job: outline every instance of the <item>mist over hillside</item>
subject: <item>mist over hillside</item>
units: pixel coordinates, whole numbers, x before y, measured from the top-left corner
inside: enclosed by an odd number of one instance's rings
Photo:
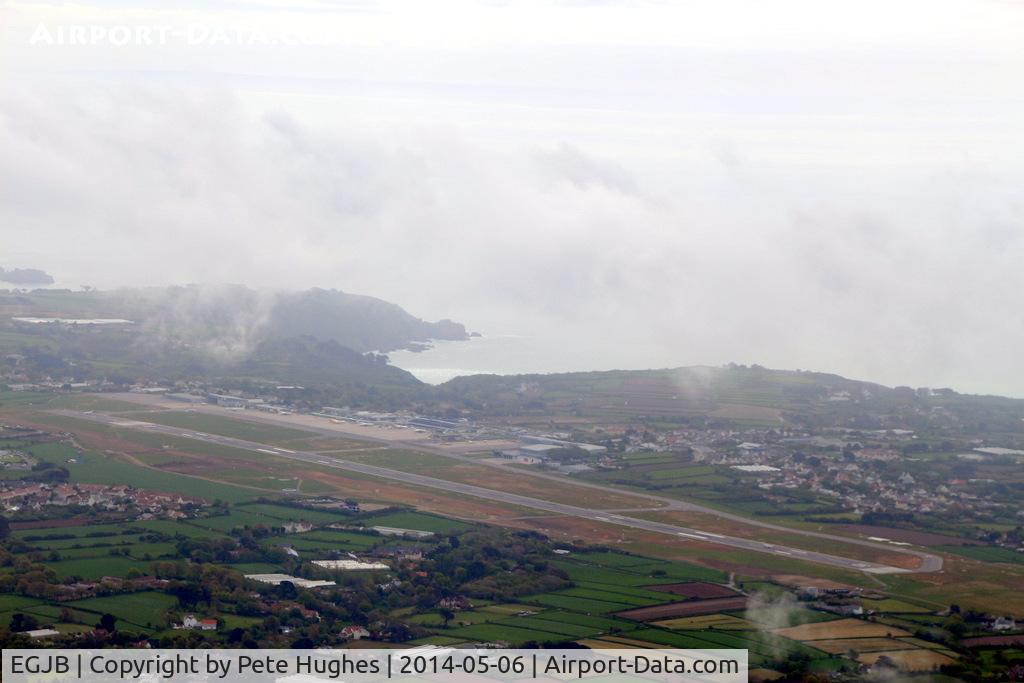
[[[9,373],[32,379],[47,378],[62,382],[105,381],[120,385],[151,381],[188,382],[218,382],[225,386],[251,386],[298,383],[334,392],[330,395],[370,402],[395,390],[412,390],[422,385],[412,374],[388,364],[384,352],[401,348],[420,348],[434,339],[459,340],[468,336],[463,325],[450,321],[426,322],[397,305],[372,297],[318,289],[301,292],[262,291],[240,286],[192,286],[94,291],[45,290],[0,293],[0,330]]]
[[[459,377],[437,387],[425,385],[407,371],[390,364],[384,352],[400,348],[419,348],[435,339],[466,340],[465,326],[451,321],[425,322],[395,304],[372,297],[321,289],[297,292],[263,291],[240,286],[192,286],[94,291],[43,290],[0,294],[0,330],[8,375],[63,381],[105,381],[124,386],[140,382],[198,383],[263,393],[277,385],[301,384],[314,392],[308,400],[322,405],[347,404],[380,409],[414,408],[431,414],[536,417],[567,414],[618,420],[652,420],[678,424],[754,424],[771,427],[795,426],[882,429],[905,424],[952,434],[969,434],[995,430],[1011,436],[1024,432],[1024,401],[962,394],[950,389],[891,387],[818,372],[767,369],[758,365],[693,366],[665,369],[514,375],[478,375]],[[27,322],[26,318],[65,320],[93,319],[93,324]]]
[[[239,285],[190,285],[164,288],[129,288],[107,291],[36,290],[29,293],[10,293],[0,296],[0,311],[11,316],[82,318],[116,318],[131,320],[149,341],[197,348],[223,360],[237,360],[249,354],[263,341],[293,337],[310,336],[323,341],[333,341],[356,352],[385,352],[405,348],[418,348],[433,339],[454,340],[466,339],[468,335],[463,325],[447,320],[428,322],[413,316],[398,305],[369,296],[351,294],[337,290],[314,289],[298,292],[252,289]]]

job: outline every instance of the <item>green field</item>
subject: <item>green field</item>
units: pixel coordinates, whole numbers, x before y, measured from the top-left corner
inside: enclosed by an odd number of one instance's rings
[[[582,613],[589,615],[609,614],[629,609],[635,605],[615,601],[610,598],[606,600],[594,598],[586,598],[573,596],[558,592],[553,592],[522,598],[526,602],[532,602],[542,606],[558,608]]]
[[[172,596],[161,593],[147,591],[106,597],[91,598],[67,603],[68,607],[101,615],[105,613],[109,613],[128,623],[150,629],[160,629],[166,626],[165,614],[168,610],[177,606],[177,600]]]
[[[46,566],[54,570],[60,578],[68,578],[75,577],[85,580],[98,580],[105,576],[125,576],[130,569],[136,569],[144,573],[149,569],[150,562],[138,560],[131,557],[110,556],[95,558],[72,559],[55,562],[45,562]]]
[[[243,508],[237,506],[231,510],[230,515],[221,515],[198,519],[189,520],[188,526],[196,526],[215,531],[227,532],[237,528],[253,527],[260,525],[268,527],[280,525],[281,521],[248,512]]]
[[[172,536],[200,539],[221,538],[225,534],[194,524],[200,520],[174,521],[170,520],[148,520],[128,524],[129,528],[133,530],[137,529],[146,532],[166,534]]]
[[[25,596],[6,594],[0,594],[0,611],[10,611],[19,609],[29,605],[38,604],[41,600]]]
[[[616,567],[621,568],[647,564],[651,562],[650,558],[643,557],[621,553],[603,551],[596,552],[578,553],[572,556],[573,561],[607,567]]]
[[[996,563],[1024,564],[1024,554],[1007,548],[987,546],[955,545],[938,546],[936,549],[979,561]]]
[[[603,584],[588,584],[594,588],[581,587],[571,588],[560,592],[558,594],[588,599],[612,601],[631,606],[648,606],[671,601],[673,596],[666,593],[651,595],[626,593],[626,589],[613,588]]]
[[[485,609],[462,610],[456,613],[450,624],[454,626],[469,624],[473,625],[498,621],[507,617],[508,615],[490,612]],[[408,622],[430,627],[442,627],[443,619],[437,611],[412,616],[407,618]]]
[[[914,604],[902,600],[890,599],[877,600],[863,599],[863,597],[860,601],[865,610],[873,610],[877,612],[888,613],[929,613],[933,611],[929,608]]]
[[[327,531],[319,530],[296,535],[291,535],[279,538],[286,543],[293,540],[301,540],[303,547],[314,549],[338,549],[348,551],[359,551],[368,549],[384,542],[385,538],[367,534],[337,531]]]
[[[602,633],[604,629],[580,624],[576,624],[565,621],[548,620],[525,616],[506,619],[493,623],[503,626],[509,626],[515,628],[549,632],[570,638],[581,638],[590,637]]]
[[[715,468],[710,466],[693,466],[691,467],[674,467],[663,469],[648,470],[646,473],[649,479],[656,480],[678,480],[715,474]]]
[[[352,519],[351,515],[343,512],[335,512],[327,510],[321,510],[262,503],[253,503],[235,508],[239,510],[243,510],[248,513],[263,515],[269,518],[281,521],[305,521],[320,524],[345,523]]]
[[[601,632],[620,631],[628,631],[637,628],[636,622],[587,615],[559,610],[547,610],[538,614],[532,618],[564,624],[573,624],[590,627]]]
[[[380,540],[369,536],[352,534],[348,539],[342,538],[327,540],[316,538],[306,538],[304,534],[295,534],[291,535],[270,537],[262,541],[263,547],[291,547],[298,551],[314,551],[327,552],[333,550],[347,551],[349,552],[365,550],[380,542]]]
[[[459,638],[463,640],[488,642],[497,641],[505,641],[515,645],[523,644],[529,641],[546,642],[561,642],[575,640],[577,637],[570,636],[551,630],[534,630],[507,625],[488,623],[461,627],[444,631],[445,635]]]
[[[121,546],[110,546],[104,545],[75,548],[66,548],[58,551],[62,560],[93,558],[99,558],[111,556],[112,552],[127,551],[132,559],[149,561],[164,558],[173,558],[177,556],[177,551],[175,543],[169,542],[143,543],[131,543]]]
[[[78,453],[76,449],[68,444],[56,442],[44,443],[34,444],[23,449],[41,461],[52,462],[52,463],[62,465],[69,459],[73,459],[78,457]]]
[[[456,533],[470,529],[472,525],[466,522],[434,515],[416,512],[394,512],[367,517],[360,520],[367,526],[383,526],[439,533]]]
[[[78,454],[77,463],[67,465],[72,481],[82,483],[107,484],[122,484],[129,482],[138,488],[200,497],[211,501],[218,500],[238,502],[252,499],[262,494],[257,491],[220,483],[215,483],[193,477],[141,467],[120,459],[91,452]]]
[[[73,526],[12,531],[9,537],[31,543],[35,547],[58,547],[72,544],[76,542],[93,544],[102,542],[117,543],[120,536],[130,535],[131,531],[127,524],[83,524],[79,526]]]
[[[265,621],[260,617],[243,616],[232,614],[225,614],[221,616],[224,623],[224,629],[229,630],[236,628],[247,628]]]
[[[606,584],[617,586],[641,586],[692,580],[718,582],[724,582],[727,578],[724,572],[717,570],[680,562],[672,562],[615,553],[580,553],[552,561],[555,565],[567,572],[573,581]]]

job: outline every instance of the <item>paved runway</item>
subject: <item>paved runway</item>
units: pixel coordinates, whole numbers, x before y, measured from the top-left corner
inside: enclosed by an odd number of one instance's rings
[[[632,497],[651,501],[655,506],[651,509],[675,510],[696,512],[747,525],[834,542],[861,546],[916,557],[921,564],[911,571],[923,573],[940,571],[944,561],[940,556],[920,550],[902,546],[896,547],[879,542],[819,531],[789,527],[754,517],[747,517],[690,501],[633,490],[629,491],[606,485],[530,469],[518,468],[505,464],[467,456],[422,439],[412,441],[396,440],[385,430],[384,436],[350,433],[351,425],[347,423],[314,424],[306,421],[296,424],[295,419],[302,416],[232,410],[204,404],[190,406],[190,410],[212,415],[225,416],[238,420],[300,429],[330,436],[341,434],[362,440],[378,443],[391,447],[431,453],[476,465],[483,465],[527,477],[551,480],[560,483],[606,491],[612,494],[628,493]],[[136,402],[154,407],[180,410],[180,406],[172,402],[162,401],[149,396],[129,393],[113,395],[122,400]],[[644,508],[637,507],[622,511],[634,512]]]
[[[263,453],[279,457],[363,474],[420,486],[506,503],[548,512],[653,532],[686,539],[705,542],[876,574],[910,573],[914,571],[935,571],[923,566],[916,570],[906,569],[748,539],[722,535],[690,528],[632,517],[601,510],[590,509],[457,482],[367,464],[348,461],[315,452],[297,451],[240,439],[98,413],[65,410],[53,412],[119,427],[136,429]],[[941,558],[921,553],[937,560],[941,568]]]

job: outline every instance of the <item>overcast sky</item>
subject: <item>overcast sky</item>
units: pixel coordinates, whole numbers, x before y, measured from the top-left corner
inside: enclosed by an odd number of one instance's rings
[[[128,2],[0,2],[0,267],[43,267],[69,287],[234,282],[260,287],[334,287],[393,300],[424,318],[451,317],[483,333],[525,335],[545,341],[529,369],[636,368],[738,362],[829,371],[875,381],[1024,396],[1024,5],[1011,0],[793,0],[386,2],[367,0]]]

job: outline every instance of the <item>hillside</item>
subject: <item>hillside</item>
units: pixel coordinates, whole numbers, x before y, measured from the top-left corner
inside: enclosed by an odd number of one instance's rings
[[[387,364],[385,356],[371,352],[413,347],[437,339],[461,339],[467,336],[462,325],[448,321],[434,323],[420,320],[393,303],[328,289],[293,293],[261,292],[238,286],[203,287],[192,286],[161,289],[128,289],[109,292],[94,291],[38,290],[28,293],[0,293],[0,355],[4,355],[4,375],[25,381],[52,378],[61,381],[107,380],[120,384],[159,380],[220,382],[225,386],[302,383],[313,390],[330,391],[336,397],[388,395],[389,403],[422,384],[406,371]],[[93,319],[131,321],[102,324],[35,323],[15,319],[23,318]]]
[[[189,286],[180,287],[124,289],[112,291],[35,290],[29,293],[0,293],[0,320],[12,316],[79,318],[114,318],[131,320],[143,336],[167,342],[203,348],[215,355],[225,356],[243,355],[265,340],[310,336],[323,341],[334,341],[357,352],[381,352],[416,347],[435,339],[458,340],[468,338],[465,327],[452,321],[428,322],[415,317],[397,305],[373,297],[351,294],[336,290],[313,289],[300,292],[260,291],[237,285],[217,286]]]
[[[640,371],[618,371],[508,376],[482,375],[455,378],[440,387],[439,392],[451,403],[484,415],[538,416],[577,416],[605,421],[642,419],[668,423],[704,425],[714,422],[768,426],[846,427],[856,429],[913,428],[948,434],[1024,434],[1024,400],[960,394],[950,389],[895,388],[824,373],[767,369],[759,366],[730,365],[723,367],[693,367]]]
[[[427,322],[413,316],[397,305],[373,297],[350,294],[335,290],[313,289],[308,291],[282,294],[274,308],[269,323],[269,333],[271,337],[307,335],[323,340],[333,340],[353,350],[383,352],[414,346],[434,340],[462,340],[468,337],[465,327],[450,320]]]

